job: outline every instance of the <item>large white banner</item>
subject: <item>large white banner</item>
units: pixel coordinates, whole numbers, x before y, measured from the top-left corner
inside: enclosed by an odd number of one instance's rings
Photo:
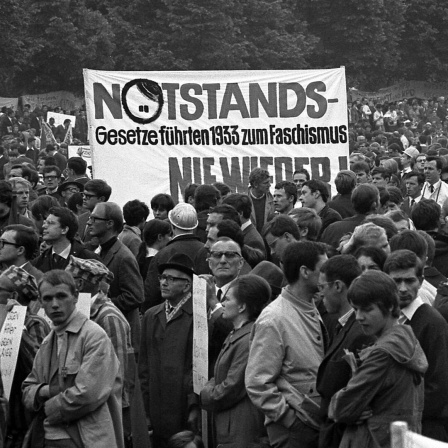
[[[293,171],[302,167],[308,169],[313,178],[331,182],[337,172],[347,167],[348,145],[346,102],[346,85],[344,68],[326,70],[172,72],[115,72],[84,70],[85,93],[89,127],[89,137],[92,149],[94,177],[106,179],[113,189],[111,200],[122,204],[136,198],[148,202],[157,193],[170,193],[175,201],[182,200],[181,194],[188,183],[208,184],[219,181],[228,184],[235,192],[247,192],[249,172],[257,166],[270,170],[274,184],[282,180],[291,180]]]

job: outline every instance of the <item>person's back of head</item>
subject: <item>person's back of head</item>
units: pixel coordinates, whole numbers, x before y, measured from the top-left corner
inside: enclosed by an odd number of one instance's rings
[[[136,227],[144,222],[148,218],[149,214],[149,207],[145,203],[140,201],[136,199],[136,200],[129,201],[124,205],[123,209],[123,213],[124,219],[127,225],[134,227]]]
[[[391,186],[387,186],[387,190],[389,194],[389,202],[392,202],[397,205],[401,205],[403,202],[403,196],[401,190],[397,187]]]
[[[249,219],[252,211],[252,202],[247,194],[236,193],[232,193],[224,198],[222,202],[223,205],[226,204],[231,206],[235,208],[238,213],[241,213],[244,219]]]
[[[194,198],[195,192],[198,186],[199,185],[194,183],[190,183],[185,187],[184,194],[184,202],[187,203],[194,204]]]
[[[315,210],[305,207],[301,207],[292,210],[288,215],[294,220],[298,227],[301,238],[305,238],[309,241],[316,241],[322,227],[322,220]]]
[[[154,219],[145,223],[143,234],[143,240],[148,247],[152,247],[152,246],[158,239],[159,235],[165,236],[171,234],[171,225],[165,220]]]
[[[211,185],[203,184],[205,185],[200,185],[196,188],[194,196],[194,205],[198,213],[203,211],[207,211],[214,207],[216,207],[221,197],[219,190],[215,187]]]
[[[340,170],[337,175],[334,182],[337,190],[339,194],[343,195],[347,194],[351,194],[356,186],[356,175],[353,171],[347,170]]]
[[[433,199],[422,199],[413,206],[411,213],[411,218],[417,230],[432,231],[438,230],[441,214],[441,207]]]
[[[220,197],[223,198],[232,193],[231,188],[226,184],[222,182],[216,182],[211,185],[220,191]]]
[[[0,181],[0,203],[3,204],[8,205],[6,206],[10,207],[12,203],[13,194],[13,191],[11,185],[6,181]]]
[[[370,174],[370,168],[369,164],[365,161],[357,161],[359,162],[355,162],[352,167],[353,172],[362,171],[366,173],[366,174]]]
[[[427,243],[424,237],[420,235],[417,231],[409,230],[405,230],[399,234],[395,235],[390,241],[390,246],[392,252],[403,249],[407,249],[413,252],[424,262],[426,262],[427,255],[428,249]]]
[[[372,223],[378,226],[383,228],[386,232],[388,240],[397,234],[398,232],[394,223],[390,217],[383,215],[377,214],[367,215],[363,222],[364,223]]]
[[[435,242],[434,240],[429,234],[422,230],[417,230],[418,234],[422,236],[425,240],[427,244],[427,256],[426,265],[428,266],[432,266],[434,260],[436,247],[435,249]]]
[[[74,213],[79,216],[82,210],[83,211],[85,210],[82,208],[83,204],[83,194],[79,192],[72,195],[70,197],[67,201],[67,207]]]
[[[360,184],[354,189],[351,197],[351,201],[354,209],[357,214],[367,214],[375,211],[378,206],[379,191],[374,185],[368,184]]]
[[[242,251],[244,244],[244,236],[240,227],[237,223],[233,221],[228,219],[224,219],[217,224],[217,238],[227,237],[234,241],[239,245]]]
[[[322,266],[320,270],[321,273],[325,274],[327,282],[334,282],[338,280],[342,281],[348,289],[355,278],[361,275],[362,271],[355,257],[351,255],[337,255],[328,259]]]
[[[78,176],[84,175],[86,174],[87,166],[87,162],[81,157],[72,157],[68,159],[67,166],[70,169]]]

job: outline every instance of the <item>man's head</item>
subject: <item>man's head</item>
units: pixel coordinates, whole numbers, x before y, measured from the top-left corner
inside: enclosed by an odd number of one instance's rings
[[[411,230],[405,230],[399,234],[395,235],[390,241],[391,252],[394,252],[398,250],[405,249],[409,250],[416,254],[419,259],[424,263],[426,263],[428,247],[426,241],[418,232]]]
[[[311,180],[304,183],[299,200],[300,199],[303,207],[311,208],[319,210],[327,203],[329,195],[327,184],[319,180]]]
[[[76,178],[81,176],[86,175],[87,166],[87,162],[81,157],[72,157],[68,159],[67,166],[67,170],[69,178]]]
[[[342,195],[347,194],[351,194],[356,186],[356,179],[357,181],[356,175],[353,171],[347,170],[342,170],[338,172],[338,173],[335,179],[335,184],[337,192]]]
[[[390,276],[395,282],[397,286],[400,308],[404,308],[406,307],[417,298],[419,290],[423,281],[423,271],[424,265],[414,252],[404,249],[402,250],[398,250],[390,254],[387,259],[384,266],[384,272]]]
[[[190,204],[194,206],[194,198],[195,192],[198,186],[198,185],[194,183],[190,183],[185,187],[184,194],[184,202]]]
[[[368,163],[364,161],[360,161],[355,163],[354,163],[351,169],[356,175],[357,177],[357,184],[360,185],[358,184],[368,183],[370,180],[370,167]]]
[[[84,185],[83,200],[83,205],[88,211],[92,212],[96,205],[99,203],[107,202],[111,196],[112,190],[110,186],[103,180],[99,179],[94,179],[89,181]]]
[[[4,264],[7,266],[15,265],[20,266],[32,259],[33,259],[37,250],[39,241],[37,233],[31,228],[27,226],[18,224],[5,227],[0,239],[0,263]]]
[[[293,209],[289,215],[295,222],[299,228],[300,238],[301,241],[316,241],[321,229],[322,225],[322,221],[315,210],[305,207]]]
[[[396,284],[388,275],[383,272],[374,270],[370,270],[365,272],[354,280],[349,288],[347,296],[349,301],[355,309],[357,321],[360,323],[365,334],[376,336],[381,335],[391,321],[399,317],[400,312],[398,300],[398,293]]]
[[[387,187],[387,185],[390,179],[390,175],[388,171],[383,167],[375,167],[371,172],[372,180],[372,184],[378,187]]]
[[[429,184],[433,185],[439,181],[441,172],[443,165],[441,158],[437,157],[428,157],[426,161],[424,169],[424,173],[426,180]]]
[[[197,215],[195,208],[190,204],[186,203],[180,203],[171,210],[168,215],[169,220],[173,228],[173,233],[176,235],[189,233],[193,233],[194,229],[198,226],[198,222]]]
[[[216,226],[211,227],[208,232],[206,241],[205,246],[209,251],[213,245],[219,238],[223,237],[227,237],[231,239],[237,243],[242,251],[244,244],[244,236],[240,226],[234,221],[229,219],[224,219],[219,221]]]
[[[46,147],[45,152],[46,150],[47,155],[53,155],[55,153],[56,149],[54,145],[52,144],[47,144]]]
[[[264,169],[260,168],[255,168],[250,172],[249,177],[249,183],[253,190],[259,195],[263,194],[268,193],[271,185],[270,176],[268,171]]]
[[[376,212],[380,205],[380,196],[378,188],[373,185],[369,184],[361,184],[354,189],[351,197],[351,201],[354,209],[357,214],[363,214],[376,213]]]
[[[310,180],[310,175],[308,171],[304,168],[301,168],[293,172],[293,181],[297,188],[297,191],[300,196],[300,194],[301,190],[305,182]]]
[[[149,208],[145,203],[136,199],[126,203],[123,208],[123,213],[124,219],[127,225],[134,227],[138,227],[142,230],[145,223],[149,215]]]
[[[161,193],[154,196],[151,200],[150,206],[153,212],[155,219],[167,219],[170,211],[175,207],[173,199],[170,195]]]
[[[47,189],[51,191],[55,190],[58,186],[61,179],[61,173],[60,169],[56,166],[45,166],[43,170],[43,175],[44,183]]]
[[[78,230],[78,221],[76,215],[68,209],[64,207],[52,207],[49,211],[49,215],[43,223],[43,240],[50,244],[54,244],[66,239],[71,242],[74,238]]]
[[[405,181],[406,191],[406,195],[414,199],[420,196],[425,180],[425,175],[421,173],[417,172],[412,172],[406,177]]]
[[[215,187],[211,185],[200,185],[196,188],[194,196],[194,206],[197,212],[206,211],[212,208],[217,206],[221,197],[219,190]]]
[[[122,231],[123,225],[123,216],[122,211],[118,204],[111,202],[103,202],[97,204],[91,214],[87,222],[89,227],[90,235],[99,239],[100,244],[109,240],[114,236],[116,236]]]
[[[52,270],[45,273],[38,286],[40,295],[40,300],[46,314],[51,320],[55,326],[63,325],[76,309],[76,304],[78,300],[78,293],[75,282],[71,274],[62,270]]]
[[[313,242],[293,242],[286,247],[283,253],[282,260],[283,271],[286,279],[289,285],[300,283],[311,296],[318,290],[317,286],[320,269],[323,264],[327,259],[325,248],[324,244]]]
[[[222,205],[229,205],[233,207],[237,211],[240,216],[242,222],[247,221],[250,217],[252,210],[252,203],[248,195],[239,193],[234,193],[225,197],[222,202]]]
[[[187,294],[191,292],[194,272],[193,266],[193,261],[186,254],[180,253],[172,255],[168,261],[158,267],[161,293],[162,297],[170,302],[173,306],[179,302]]]
[[[8,182],[4,181],[0,181],[0,219],[6,218],[9,214],[12,202],[13,196],[13,191],[11,186]]]
[[[227,284],[238,276],[245,260],[243,259],[240,245],[233,240],[227,237],[221,237],[211,246],[208,261],[209,263],[209,267],[215,278],[217,285],[220,286]]]
[[[63,198],[65,203],[67,203],[70,198],[73,194],[82,192],[84,188],[83,184],[80,183],[76,181],[70,180],[67,181],[62,183],[61,183],[58,188],[58,192],[62,197]]]
[[[296,242],[300,240],[300,235],[298,227],[294,220],[290,216],[284,215],[278,215],[266,224],[263,230],[265,239],[270,249],[271,255],[277,257],[278,261],[280,261],[286,247],[293,242]]]
[[[30,183],[26,180],[22,178],[18,177],[14,177],[7,180],[11,185],[13,189],[13,194],[17,199],[17,206],[21,212],[27,209],[29,204],[29,195],[31,187]]]
[[[215,227],[218,223],[224,219],[229,219],[235,221],[241,227],[241,221],[240,216],[237,210],[232,206],[228,204],[221,204],[211,209],[208,215],[207,220],[206,231],[209,232],[210,228]]]
[[[273,200],[274,206],[275,211],[281,214],[287,214],[294,206],[297,200],[297,189],[296,185],[292,182],[287,181],[283,181],[276,184],[273,196]]]
[[[441,209],[440,205],[433,200],[429,199],[422,199],[417,203],[416,203],[412,209],[411,214],[411,218],[414,224],[416,229],[420,230],[429,231],[438,231],[441,214]]]
[[[362,273],[361,269],[356,258],[351,255],[338,255],[329,259],[321,266],[320,271],[318,287],[323,297],[324,305],[328,313],[342,315],[346,313],[350,306],[347,300],[347,291],[354,279]]]
[[[394,223],[395,226],[398,233],[402,232],[402,231],[410,229],[410,221],[407,215],[401,210],[394,210],[386,213],[385,216],[390,218]]]

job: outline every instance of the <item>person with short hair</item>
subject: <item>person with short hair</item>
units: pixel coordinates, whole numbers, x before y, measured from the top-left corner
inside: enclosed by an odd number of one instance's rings
[[[211,185],[200,185],[195,189],[194,200],[194,206],[197,212],[198,224],[196,230],[196,234],[199,238],[201,242],[205,243],[207,238],[208,226],[208,217],[212,209],[220,204],[221,194],[217,188]]]
[[[271,446],[305,448],[317,446],[319,427],[317,416],[319,409],[319,395],[316,390],[316,379],[319,366],[324,356],[325,346],[323,327],[312,297],[317,291],[318,274],[322,265],[327,259],[324,245],[312,242],[293,242],[285,250],[282,257],[283,269],[287,283],[280,296],[266,307],[254,324],[245,381],[247,392],[254,405],[263,412],[266,418],[265,423]],[[305,394],[308,398],[303,400]]]
[[[415,172],[410,172],[406,177],[404,181],[405,186],[406,190],[406,197],[401,207],[404,212],[410,217],[411,217],[412,210],[415,204],[419,202],[422,198],[422,189],[425,181],[425,177],[423,173]]]
[[[64,207],[68,207],[68,202],[70,198],[73,194],[82,192],[84,189],[84,185],[76,181],[71,180],[67,180],[62,183],[58,186],[58,192],[62,198],[63,205]]]
[[[299,208],[293,209],[289,215],[296,223],[299,229],[300,237],[300,241],[317,241],[321,231],[322,225],[322,221],[321,219],[314,209],[306,207]]]
[[[388,183],[390,179],[390,173],[383,167],[375,167],[371,172],[372,181],[370,182],[374,185],[378,187],[387,187]]]
[[[344,424],[338,423],[328,418],[328,409],[332,396],[349,382],[352,373],[349,365],[343,358],[346,351],[356,353],[374,342],[374,338],[365,334],[360,324],[356,320],[355,313],[347,298],[348,290],[354,279],[358,277],[362,271],[356,259],[351,255],[336,255],[325,262],[320,269],[318,286],[323,299],[324,306],[328,314],[337,316],[338,322],[332,343],[327,351],[318,371],[316,383],[316,388],[322,398],[321,403],[321,415],[323,419],[319,436],[319,448],[339,448],[342,435],[345,428]]]
[[[262,234],[264,225],[274,217],[275,209],[274,211],[273,197],[269,190],[271,185],[270,175],[267,170],[257,167],[252,170],[249,175],[249,185],[248,194],[252,203],[251,221],[256,227],[258,232]]]
[[[448,198],[448,184],[442,182],[440,178],[441,172],[443,165],[442,159],[439,157],[428,157],[425,164],[424,173],[426,180],[422,190],[422,197],[426,199],[432,199],[436,202],[442,207],[444,203]]]
[[[297,195],[301,195],[300,194],[303,184],[311,178],[308,170],[302,167],[295,170],[293,174],[293,180],[292,180],[297,187]]]
[[[145,313],[142,323],[141,349],[138,368],[146,415],[152,425],[154,445],[161,448],[166,447],[171,436],[186,428],[198,433],[199,416],[200,412],[198,399],[193,390],[192,356],[193,352],[193,315],[192,292],[194,268],[192,260],[186,254],[178,252],[172,255],[169,259],[158,265],[160,288],[163,299],[162,303],[151,308]]]
[[[173,209],[175,205],[171,195],[161,193],[156,195],[151,199],[150,206],[153,213],[155,219],[168,219],[168,213]]]
[[[276,213],[281,214],[288,214],[294,207],[297,200],[298,192],[296,185],[292,182],[287,181],[283,181],[276,184],[273,197],[274,209]]]
[[[353,171],[347,170],[342,170],[338,172],[334,181],[338,193],[332,200],[328,202],[328,206],[338,212],[342,219],[356,215],[351,200],[351,195],[356,185],[356,175]]]
[[[58,201],[61,206],[64,206],[62,197],[58,191],[58,187],[61,180],[61,170],[57,166],[54,165],[50,166],[45,166],[43,170],[43,177],[44,183],[46,188],[38,191],[39,196],[44,194],[53,197],[58,200]]]
[[[384,272],[390,276],[397,285],[399,304],[401,312],[398,322],[410,326],[421,345],[428,361],[428,368],[425,374],[424,403],[422,421],[422,434],[427,437],[444,442],[448,442],[448,434],[446,430],[448,419],[448,384],[446,380],[446,372],[448,368],[448,324],[437,310],[424,302],[419,295],[419,291],[422,284],[424,264],[415,253],[408,250],[398,250],[389,255],[384,266]]]
[[[361,161],[354,163],[351,169],[356,175],[357,181],[357,185],[370,182],[370,168],[369,164],[365,161]]]
[[[57,145],[49,144],[48,143],[45,149],[45,150],[48,156],[52,156],[55,159],[56,165],[62,173],[66,169],[67,163],[67,158],[63,155],[57,150]],[[60,140],[63,141],[63,139]]]
[[[78,293],[73,277],[67,272],[56,269],[46,273],[39,284],[40,299],[47,316],[52,320],[54,327],[39,348],[30,374],[23,383],[22,387],[25,406],[29,411],[40,412],[43,421],[40,429],[43,433],[45,448],[74,448],[82,446],[104,448],[124,448],[121,411],[121,395],[122,379],[119,372],[119,363],[110,340],[103,329],[76,309]],[[42,437],[37,424],[33,435]]]
[[[302,202],[302,206],[314,209],[322,220],[322,224],[319,236],[322,234],[329,225],[342,219],[339,213],[327,205],[327,203],[329,196],[329,189],[327,184],[319,180],[311,180],[304,183],[299,200]]]
[[[87,175],[86,170],[87,172],[87,162],[81,157],[70,157],[67,162],[67,166],[66,171],[69,179],[80,183],[84,186],[91,179]]]
[[[357,260],[362,272],[369,270],[377,270],[382,271],[387,255],[385,251],[377,247],[371,246],[360,246],[354,253],[354,255]]]
[[[355,353],[349,355],[356,370],[347,385],[332,397],[329,408],[329,417],[335,421],[347,425],[342,437],[341,446],[376,446],[385,448],[390,446],[390,423],[399,415],[401,420],[407,422],[411,431],[420,432],[424,393],[424,383],[423,378],[428,366],[425,355],[411,328],[405,325],[398,325],[397,320],[399,316],[398,291],[395,283],[387,274],[377,271],[367,271],[352,282],[347,296],[355,311],[356,319],[360,324],[365,334],[376,338],[376,344],[360,352],[361,364],[358,368]]]
[[[122,232],[118,235],[118,239],[126,246],[128,247],[135,257],[137,257],[142,241],[141,237],[144,226],[149,215],[149,208],[145,203],[135,199],[126,203],[123,208],[123,215],[125,222]]]

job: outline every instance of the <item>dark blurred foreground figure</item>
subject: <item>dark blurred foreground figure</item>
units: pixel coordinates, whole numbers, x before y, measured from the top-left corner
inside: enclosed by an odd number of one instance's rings
[[[398,324],[399,308],[397,287],[394,281],[384,273],[370,270],[354,280],[348,291],[348,299],[356,311],[356,319],[361,325],[365,334],[376,337],[376,344],[360,352],[358,363],[353,353],[347,357],[354,373],[347,386],[334,395],[329,406],[329,417],[336,422],[346,424],[340,447],[390,448],[390,423],[398,418],[408,423],[410,430],[420,434],[424,394],[424,386],[423,377],[428,367],[425,355],[410,326]]]

